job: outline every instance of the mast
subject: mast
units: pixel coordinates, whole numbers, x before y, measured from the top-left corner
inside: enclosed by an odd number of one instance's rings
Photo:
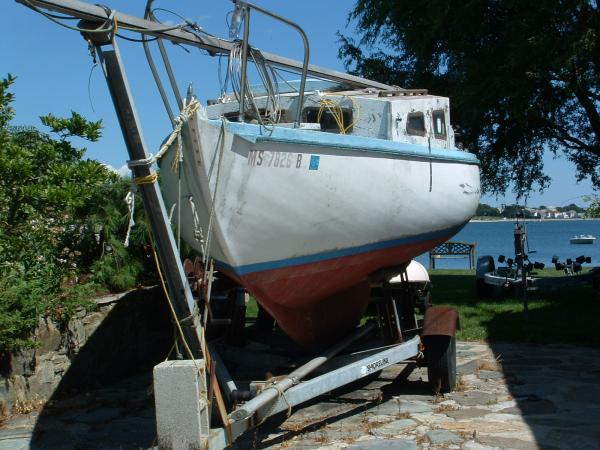
[[[206,50],[212,55],[229,54],[233,46],[233,42],[215,37],[195,34],[176,27],[166,27],[161,24],[116,11],[111,11],[112,15],[118,18],[119,27],[142,34],[172,41],[181,44],[188,45]],[[101,23],[107,20],[107,10],[102,7],[77,0],[15,0],[27,6],[33,5],[40,8],[61,13],[78,18]],[[364,88],[373,88],[387,90],[399,90],[399,88],[345,73],[313,65],[308,65],[307,74],[318,78],[345,83],[353,87]],[[303,68],[303,62],[266,52],[262,52],[265,59],[271,64],[277,67],[297,72],[301,72]]]

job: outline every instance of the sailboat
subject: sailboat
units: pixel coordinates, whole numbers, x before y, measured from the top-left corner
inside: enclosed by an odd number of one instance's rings
[[[343,85],[307,79],[302,97],[293,83],[287,83],[290,92],[279,92],[276,103],[272,94],[252,94],[253,110],[240,115],[239,93],[199,108],[193,119],[186,122],[182,131],[181,152],[171,152],[163,159],[162,167],[176,166],[180,157],[180,170],[161,170],[161,184],[167,205],[182,204],[179,218],[182,238],[199,252],[209,252],[220,271],[246,288],[294,341],[308,348],[334,342],[354,327],[363,315],[369,299],[369,275],[382,269],[401,265],[455,235],[475,213],[480,197],[479,167],[477,157],[456,147],[450,120],[449,98],[431,95],[425,90],[346,89]],[[211,237],[208,249],[202,236],[210,229]],[[197,101],[190,92],[186,103]],[[299,122],[292,123],[300,107]]]

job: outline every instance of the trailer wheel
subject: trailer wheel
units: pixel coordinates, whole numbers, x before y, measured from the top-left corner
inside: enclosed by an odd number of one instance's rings
[[[427,361],[429,385],[435,394],[452,392],[456,385],[456,340],[455,336],[435,335],[424,337],[425,343],[425,356]]]

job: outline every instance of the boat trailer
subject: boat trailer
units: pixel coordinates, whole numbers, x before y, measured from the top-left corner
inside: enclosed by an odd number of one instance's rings
[[[154,388],[159,447],[166,449],[206,448],[212,450],[228,447],[244,432],[263,423],[266,419],[342,386],[373,375],[391,365],[410,360],[427,366],[432,390],[437,393],[452,391],[456,382],[455,332],[458,326],[458,313],[452,308],[430,306],[428,297],[420,289],[429,279],[415,283],[408,278],[407,264],[373,274],[370,280],[377,298],[372,302],[375,320],[363,325],[341,341],[314,357],[300,356],[301,363],[289,363],[289,356],[274,355],[229,344],[223,334],[214,339],[207,339],[207,330],[202,319],[207,311],[191,289],[189,269],[182,262],[148,152],[111,23],[119,16],[119,26],[144,35],[203,48],[215,53],[228,53],[231,43],[208,37],[201,37],[172,27],[167,29],[150,20],[136,18],[97,6],[73,0],[16,0],[31,8],[58,12],[82,19],[78,26],[100,60],[124,137],[134,178],[148,180],[138,186],[151,227],[165,279],[165,289],[181,339],[186,347],[189,358],[163,362],[154,368]],[[251,383],[241,390],[224,361],[228,359],[243,361],[245,357],[263,363],[262,369],[285,366],[294,368],[289,374]],[[274,64],[358,86],[389,87],[379,83],[266,54]],[[239,313],[245,306],[244,289],[237,288],[227,291],[228,302],[240,307],[238,313],[209,321],[210,327],[237,325],[236,335],[245,331],[245,319]],[[263,10],[240,0],[233,2],[248,15],[251,9]],[[380,333],[374,338],[378,345],[371,347],[376,329]],[[327,366],[327,371],[309,378]],[[417,308],[423,315],[422,319],[416,315]],[[257,322],[266,320],[259,314]],[[389,282],[397,273],[399,278]]]
[[[491,254],[478,257],[476,272],[476,293],[478,298],[498,297],[504,293],[521,296],[524,301],[525,310],[527,310],[527,292],[550,290],[568,287],[590,284],[597,289],[600,285],[600,268],[596,267],[584,273],[582,269],[584,264],[592,262],[591,257],[583,255],[561,261],[557,255],[553,256],[552,263],[557,271],[563,272],[565,276],[549,277],[539,277],[535,270],[542,270],[546,267],[544,263],[530,260],[530,255],[536,252],[528,250],[527,232],[525,224],[517,220],[514,229],[514,258],[498,255],[497,262],[505,265],[497,267]]]

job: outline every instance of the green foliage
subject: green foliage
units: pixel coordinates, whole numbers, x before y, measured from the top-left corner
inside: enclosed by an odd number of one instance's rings
[[[585,212],[585,216],[588,218],[600,218],[600,196],[590,196],[583,199],[589,204]]]
[[[573,203],[570,204],[565,206],[556,207],[557,211],[562,212],[574,211],[578,213],[583,212],[585,212],[585,209]]]
[[[75,137],[94,141],[100,137],[101,122],[90,122],[76,113],[65,119],[47,115],[41,121],[60,137],[56,139],[32,127],[11,127],[9,123],[14,114],[11,104],[15,96],[8,91],[15,79],[10,76],[0,81],[0,354],[32,344],[28,336],[41,317],[48,316],[65,321],[77,308],[91,306],[86,298],[102,289],[121,290],[133,287],[144,279],[144,273],[153,273],[144,245],[149,241],[142,209],[138,204],[136,222],[129,249],[125,249],[121,241],[125,235],[128,221],[128,210],[123,200],[129,188],[129,183],[98,162],[84,158],[85,149],[74,147],[68,138]]]
[[[501,215],[499,209],[483,203],[480,203],[475,214],[476,216],[487,217],[500,217]]]
[[[101,204],[98,205],[98,212],[90,217],[90,227],[94,228],[96,236],[100,238],[102,245],[102,250],[100,258],[94,261],[90,269],[92,280],[107,287],[112,291],[118,292],[139,284],[156,283],[155,268],[151,253],[149,227],[140,203],[136,204],[134,220],[136,224],[131,231],[129,248],[124,247],[124,240],[130,216],[124,212],[124,199],[130,188],[130,180],[120,179],[106,193]]]
[[[527,2],[479,0],[464,2],[389,0],[358,0],[348,20],[356,20],[356,27],[361,36],[360,43],[343,36],[340,53],[348,69],[358,74],[390,84],[411,88],[426,88],[435,93],[451,97],[453,123],[459,126],[463,144],[481,160],[483,189],[487,192],[504,193],[510,186],[521,197],[534,188],[544,189],[550,181],[543,171],[543,155],[546,150],[564,153],[576,166],[578,180],[590,177],[593,185],[600,188],[600,36],[600,13],[598,2],[572,0]]]
[[[509,205],[504,208],[501,213],[502,216],[508,218],[513,218],[518,217],[529,218],[533,217],[532,213],[523,206],[519,205],[512,204],[514,205]]]

